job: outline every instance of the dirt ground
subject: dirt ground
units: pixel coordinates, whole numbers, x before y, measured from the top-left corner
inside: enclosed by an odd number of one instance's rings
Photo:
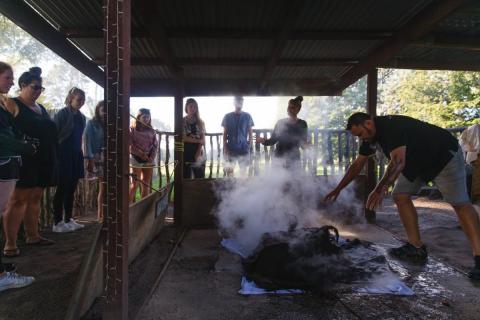
[[[187,319],[395,319],[480,319],[480,285],[471,283],[464,274],[472,265],[470,248],[452,209],[446,203],[419,198],[414,201],[418,209],[422,235],[431,255],[426,266],[414,266],[389,260],[391,267],[416,292],[412,298],[386,295],[363,295],[356,293],[334,290],[322,295],[309,294],[293,295],[242,296],[238,294],[242,272],[240,257],[225,251],[220,245],[221,239],[216,229],[192,229],[187,232],[158,286],[154,285],[182,231],[168,224],[154,240],[129,267],[129,319],[162,319],[166,320]],[[38,280],[28,288],[7,291],[0,294],[0,319],[62,319],[68,305],[81,261],[94,235],[95,225],[91,224],[86,229],[62,235],[44,231],[44,235],[57,241],[55,246],[38,248],[21,246],[23,256],[5,260],[17,263],[19,272],[35,276]],[[341,235],[348,238],[356,237],[373,242],[384,249],[398,245],[405,235],[392,200],[387,200],[382,210],[377,213],[377,226],[364,223],[348,226],[340,226]],[[101,300],[85,315],[84,320],[101,319]]]
[[[473,266],[472,252],[468,241],[459,224],[456,214],[450,205],[440,200],[430,200],[427,198],[420,197],[414,200],[414,204],[417,209],[422,240],[425,243],[430,254],[452,266],[466,273]],[[377,224],[381,227],[391,232],[399,238],[405,240],[406,236],[394,203],[391,199],[387,199],[382,210],[377,212]],[[477,206],[477,212],[480,212]]]
[[[94,223],[88,217],[84,219],[87,226],[83,229],[69,233],[53,233],[50,229],[41,231],[42,236],[56,241],[55,245],[39,247],[26,246],[19,241],[19,247],[21,251],[21,256],[13,258],[4,258],[5,262],[15,263],[19,274],[34,276],[36,280],[32,285],[25,288],[8,290],[0,293],[0,320],[18,320],[43,319],[47,320],[63,319],[73,292],[79,269],[85,252],[89,249],[98,224]]]

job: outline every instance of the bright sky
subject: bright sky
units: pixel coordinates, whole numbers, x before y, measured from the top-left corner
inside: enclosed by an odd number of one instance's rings
[[[221,125],[224,114],[234,111],[233,100],[233,96],[225,96],[221,97],[194,97],[198,104],[201,117],[205,123],[206,127],[206,131],[210,133],[223,132]],[[255,124],[254,128],[261,129],[272,128],[277,120],[279,97],[244,97],[243,111],[250,113]],[[145,98],[131,98],[130,104],[131,114],[135,116],[139,108],[147,108],[151,110],[152,118],[156,118],[170,126],[173,131],[174,125],[174,99],[171,97],[159,97]]]

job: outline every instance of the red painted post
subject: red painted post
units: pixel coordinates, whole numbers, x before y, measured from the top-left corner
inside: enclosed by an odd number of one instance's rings
[[[175,111],[174,109],[175,129],[175,133],[174,156],[176,164],[174,172],[174,221],[175,225],[180,226],[182,223],[183,192],[183,154],[184,150],[183,139],[183,128],[182,124],[183,120],[183,90],[181,84],[177,84],[176,93],[174,99]]]
[[[106,130],[105,173],[106,189],[105,206],[106,218],[103,231],[104,241],[104,265],[105,305],[103,315],[103,319],[128,320],[128,257],[129,221],[128,217],[129,207],[128,191],[129,183],[129,139],[128,134],[129,128],[130,68],[130,35],[131,13],[130,0],[104,0],[105,20],[105,84]]]

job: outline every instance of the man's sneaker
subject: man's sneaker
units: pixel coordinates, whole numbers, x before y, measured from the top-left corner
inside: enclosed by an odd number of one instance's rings
[[[68,223],[65,223],[70,229],[74,231],[80,229],[84,228],[85,226],[76,222],[75,220],[71,219],[70,220]]]
[[[34,282],[34,278],[30,276],[23,276],[18,274],[14,272],[5,272],[2,277],[1,275],[0,278],[0,292],[6,290],[14,288],[19,288],[27,286]]]
[[[67,224],[63,221],[59,222],[53,226],[52,231],[58,233],[64,233],[73,231],[73,229]]]
[[[425,262],[428,256],[426,247],[427,246],[423,245],[419,248],[414,246],[408,243],[400,247],[388,249],[388,253],[392,256],[402,260],[407,260],[413,262],[421,263]]]
[[[475,256],[475,265],[469,273],[468,276],[470,278],[473,280],[480,280],[480,256]]]

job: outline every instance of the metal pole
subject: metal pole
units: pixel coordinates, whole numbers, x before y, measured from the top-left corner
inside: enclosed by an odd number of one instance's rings
[[[105,20],[105,97],[106,119],[105,131],[106,135],[105,166],[106,195],[105,204],[106,218],[104,224],[104,256],[105,296],[104,319],[128,319],[128,238],[129,222],[128,215],[129,205],[128,201],[129,171],[129,128],[130,68],[130,0],[104,0]]]
[[[372,116],[376,116],[377,112],[377,94],[378,74],[378,70],[375,68],[369,72],[367,78],[367,110],[368,114]],[[365,194],[365,201],[370,193],[372,192],[375,187],[376,183],[376,164],[374,159],[370,157],[367,163],[366,181]],[[368,222],[374,223],[376,219],[376,212],[365,208],[365,216]]]
[[[183,88],[181,83],[177,83],[176,92],[174,99],[175,109],[175,136],[174,157],[176,164],[174,174],[174,221],[175,225],[179,226],[182,224],[183,190],[183,154],[184,150],[183,139],[183,129],[182,125],[183,121]]]

